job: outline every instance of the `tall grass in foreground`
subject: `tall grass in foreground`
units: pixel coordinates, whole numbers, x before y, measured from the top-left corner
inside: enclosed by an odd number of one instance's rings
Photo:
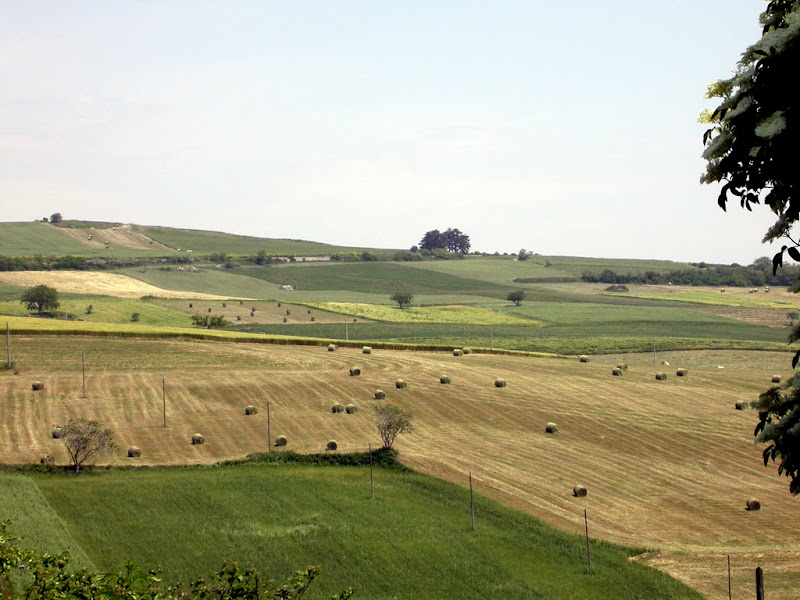
[[[224,560],[251,564],[278,578],[310,565],[321,565],[325,570],[313,597],[323,597],[351,584],[359,589],[359,598],[458,598],[639,599],[700,599],[699,595],[663,574],[627,560],[632,551],[607,544],[592,542],[593,576],[586,575],[584,539],[556,531],[527,516],[481,497],[476,500],[477,532],[470,530],[468,491],[419,474],[380,469],[376,471],[376,499],[371,501],[368,467],[327,467],[243,465],[226,467],[97,472],[82,476],[31,476],[46,498],[100,570],[119,568],[128,558],[143,566],[162,564],[167,578],[187,580],[200,573],[209,573]]]

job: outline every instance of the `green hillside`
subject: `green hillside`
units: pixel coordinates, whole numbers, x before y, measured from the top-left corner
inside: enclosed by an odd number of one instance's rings
[[[311,597],[327,597],[349,586],[357,587],[359,599],[482,599],[501,596],[521,599],[652,600],[700,599],[698,594],[661,573],[627,559],[637,552],[605,543],[591,543],[593,575],[587,575],[585,541],[580,537],[559,532],[523,514],[479,496],[476,503],[476,531],[471,531],[468,491],[420,474],[378,468],[375,474],[376,500],[371,500],[368,467],[318,467],[248,464],[218,468],[169,469],[100,472],[78,478],[63,475],[14,478],[17,488],[25,480],[27,502],[35,504],[25,515],[16,510],[20,532],[42,541],[60,534],[59,541],[76,543],[100,571],[119,570],[127,559],[145,567],[161,564],[165,579],[188,581],[197,574],[209,575],[226,560],[254,566],[278,580],[312,564],[322,566],[324,575],[313,585]],[[0,474],[3,485],[12,478]]]
[[[0,224],[0,255],[13,256],[24,256],[40,254],[47,255],[65,255],[69,254],[82,255],[89,255],[88,248],[79,242],[69,238],[50,225],[40,222],[6,222]]]
[[[219,252],[238,255],[251,255],[263,250],[267,254],[290,255],[318,255],[342,252],[358,252],[375,249],[350,247],[342,247],[328,244],[299,240],[262,238],[218,232],[150,226],[136,226],[135,229],[158,242],[175,249],[190,250],[196,254],[207,254]]]

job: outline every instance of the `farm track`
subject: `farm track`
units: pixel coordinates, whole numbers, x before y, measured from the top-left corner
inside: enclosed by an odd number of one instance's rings
[[[67,457],[59,441],[50,437],[50,427],[75,415],[98,419],[114,430],[119,449],[110,464],[133,465],[124,455],[129,444],[142,448],[141,465],[208,463],[266,449],[266,402],[270,403],[273,436],[287,435],[290,450],[322,452],[328,439],[336,439],[342,452],[380,444],[370,417],[375,389],[387,392],[387,401],[413,411],[416,431],[397,440],[403,461],[416,469],[464,485],[471,471],[478,491],[504,501],[568,532],[582,533],[584,508],[588,511],[591,536],[652,551],[638,558],[690,584],[713,600],[727,597],[726,554],[732,557],[735,597],[749,595],[754,566],[765,568],[771,600],[796,598],[800,549],[800,522],[784,517],[796,511],[798,499],[789,496],[787,481],[761,465],[760,450],[751,443],[755,414],[732,408],[737,400],[750,401],[769,386],[771,371],[691,369],[687,378],[676,378],[674,368],[632,363],[623,377],[611,377],[612,362],[581,363],[572,360],[374,350],[370,356],[346,347],[330,353],[323,347],[261,346],[174,341],[108,340],[19,337],[12,342],[22,375],[0,374],[4,418],[0,423],[0,461],[7,463],[35,462],[46,453],[63,464]],[[79,354],[84,343],[88,352],[87,399],[82,399]],[[335,402],[358,404],[359,414],[332,414],[329,407]],[[161,378],[167,379],[167,428],[162,427]],[[747,497],[760,498],[761,512],[743,511]],[[572,498],[571,489],[577,483],[589,489],[587,498]],[[189,439],[195,431],[205,435],[206,444],[192,447]],[[555,421],[561,429],[555,436],[543,432],[547,421]],[[43,393],[29,390],[34,378],[46,383]],[[244,407],[251,403],[259,408],[258,415],[244,416]],[[668,381],[654,381],[655,370],[667,370]],[[351,365],[363,368],[360,378],[347,375]],[[450,386],[438,383],[442,373],[453,377]],[[397,390],[393,382],[402,377],[410,386]],[[505,389],[493,386],[497,376],[509,382]]]

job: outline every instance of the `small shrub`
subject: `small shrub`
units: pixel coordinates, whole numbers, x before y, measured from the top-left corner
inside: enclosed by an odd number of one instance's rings
[[[676,375],[680,377],[683,377],[688,375],[688,370],[684,368],[680,368],[676,371]]]
[[[396,381],[395,385],[397,389],[404,389],[408,387],[407,383],[404,380],[400,379]]]
[[[34,381],[32,384],[32,390],[35,391],[39,391],[44,389],[44,385],[42,382],[38,381]]]
[[[338,444],[336,440],[329,440],[326,445],[326,450],[329,451],[333,451],[337,450],[338,446]]]
[[[258,412],[257,408],[253,405],[247,405],[245,409],[245,415],[254,415],[258,413]]]
[[[327,350],[330,352],[335,352],[337,349],[338,351],[338,346],[335,344],[332,343],[328,345]]]
[[[349,375],[352,376],[360,376],[361,372],[361,369],[357,367],[351,367],[349,370]]]
[[[358,413],[358,408],[356,405],[352,404],[348,404],[346,407],[346,413],[349,414],[354,414]]]
[[[761,506],[759,500],[752,498],[753,499],[748,499],[746,503],[746,510],[749,511],[756,511],[760,510]]]
[[[331,407],[331,412],[334,413],[341,413],[345,410],[344,409],[343,405],[337,402],[338,403],[334,403]]]
[[[372,348],[368,346],[364,346],[362,349],[362,353],[365,354],[371,354],[372,352]]]
[[[140,458],[141,456],[141,451],[138,447],[134,446],[132,446],[128,448],[127,455],[129,458]]]
[[[454,349],[453,352],[453,356],[463,356],[463,350],[459,349]]]
[[[440,378],[440,383],[443,384],[451,384],[451,377],[447,375],[442,375]]]
[[[559,429],[557,424],[553,422],[548,422],[546,425],[546,430],[545,428],[546,433],[552,434],[556,433],[560,430]]]
[[[576,497],[586,497],[588,493],[586,488],[580,485],[576,485],[573,489],[573,496]]]
[[[275,441],[275,446],[278,447],[283,447],[287,445],[288,443],[288,439],[283,435],[278,435]]]
[[[192,435],[191,440],[192,445],[200,445],[204,444],[204,438],[200,433],[196,433]]]
[[[374,398],[377,400],[382,400],[386,398],[386,394],[383,390],[377,389],[374,394]]]
[[[505,380],[499,378],[495,380],[495,387],[502,388],[506,387],[507,384]]]
[[[667,374],[665,373],[658,373],[655,375],[655,379],[661,381],[666,380],[667,378]]]
[[[581,355],[579,358],[579,362],[584,363],[588,363],[590,359],[589,358],[589,357],[585,355]]]

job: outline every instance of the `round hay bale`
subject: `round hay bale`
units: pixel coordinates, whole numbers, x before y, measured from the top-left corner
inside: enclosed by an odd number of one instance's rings
[[[290,309],[286,309],[286,313],[287,317],[289,315],[291,315],[291,311]]]
[[[51,435],[53,439],[58,439],[62,438],[63,434],[63,429],[59,426],[53,426],[52,430],[51,431]]]
[[[661,363],[662,366],[671,366],[669,362],[665,360],[662,360]]]
[[[468,347],[464,347],[462,350],[462,351],[464,355],[468,355],[472,353],[472,349]]]
[[[548,422],[546,425],[546,430],[545,428],[546,433],[551,434],[558,433],[559,429],[557,424],[553,422]]]
[[[456,357],[463,356],[463,350],[459,349],[454,349],[453,352],[453,356],[458,356]]]
[[[310,319],[311,322],[315,322],[315,317],[313,316],[311,316]]]
[[[667,378],[667,374],[665,373],[658,373],[655,375],[655,379],[661,381],[666,380]]]
[[[346,413],[349,414],[354,414],[358,413],[358,407],[354,404],[348,404],[346,407]]]
[[[440,378],[440,383],[443,384],[451,384],[452,381],[450,376],[448,375],[442,375]]]
[[[47,455],[40,457],[40,461],[39,459],[40,464],[49,466],[54,465],[55,461],[53,456],[51,455]]]
[[[42,382],[38,381],[34,381],[32,384],[32,390],[35,391],[39,391],[44,389],[44,385]]]
[[[332,343],[328,345],[327,349],[329,352],[333,352],[337,350],[338,350],[338,346],[335,344]]]
[[[619,364],[618,363],[617,368],[627,372],[628,369],[628,365],[625,363],[621,364]]]
[[[623,370],[619,368],[614,368],[612,371],[612,375],[615,376],[622,376],[623,374]]]
[[[386,394],[383,390],[377,389],[374,394],[374,398],[377,400],[382,400],[386,398]]]
[[[372,348],[368,346],[363,346],[362,349],[362,353],[365,354],[371,354],[372,352]]]
[[[245,409],[245,415],[254,415],[258,413],[258,412],[257,408],[253,405],[247,405]]]
[[[141,456],[141,449],[135,446],[132,446],[128,448],[127,455],[130,458],[140,458]]]
[[[338,403],[334,403],[331,407],[331,412],[334,413],[341,413],[345,410],[344,409],[343,405],[337,402]]]
[[[289,322],[288,321],[287,317],[283,317],[283,322],[285,323]],[[251,316],[253,316],[252,313]]]
[[[307,314],[311,315],[309,314],[311,314],[311,309],[309,309],[307,310]]]
[[[782,381],[782,380],[781,376],[777,375],[773,375],[771,380],[773,384],[774,383],[781,383]]]
[[[358,367],[351,367],[349,370],[349,375],[352,376],[360,376],[362,370]]]
[[[204,444],[204,437],[200,433],[196,433],[192,435],[191,440],[192,445],[200,445]]]
[[[590,359],[589,358],[589,357],[585,355],[581,355],[580,357],[579,355],[579,362],[584,363],[588,363]]]
[[[288,443],[286,436],[282,435],[278,435],[275,441],[275,446],[278,447],[282,447],[287,445]]]
[[[580,485],[576,485],[573,489],[573,496],[576,497],[586,497],[588,493],[586,488]]]
[[[760,501],[754,498],[752,498],[747,500],[746,505],[746,510],[749,511],[756,511],[760,510],[761,506]]]
[[[680,377],[683,377],[688,375],[688,370],[684,368],[680,368],[676,371],[676,375]]]
[[[746,410],[748,407],[748,403],[745,401],[737,401],[735,404],[735,409],[738,410]]]
[[[396,381],[395,385],[397,389],[404,389],[408,387],[408,385],[404,380],[400,379]]]
[[[507,386],[507,384],[505,380],[501,379],[497,378],[494,383],[495,387],[502,388]]]
[[[329,451],[333,451],[337,450],[338,446],[338,444],[336,440],[329,440],[326,445],[326,450]]]

